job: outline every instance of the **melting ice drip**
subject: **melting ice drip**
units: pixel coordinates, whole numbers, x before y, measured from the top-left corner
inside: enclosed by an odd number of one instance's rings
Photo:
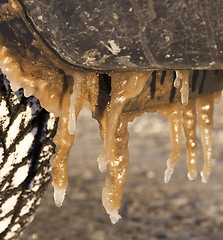
[[[187,146],[187,156],[188,174],[188,178],[192,181],[196,179],[197,175],[197,148],[196,125],[196,115],[198,115],[198,119],[201,127],[201,133],[204,156],[204,166],[201,175],[203,183],[207,183],[211,172],[211,160],[212,156],[211,147],[211,131],[213,123],[213,112],[214,106],[215,94],[212,94],[200,97],[195,100],[189,100],[187,105],[182,105],[179,103],[173,104],[165,108],[165,111],[160,108],[157,112],[162,115],[167,116],[170,124],[170,132],[172,147],[171,154],[167,162],[167,169],[165,172],[164,182],[169,182],[171,176],[174,170],[175,163],[179,160],[181,144],[180,145],[181,129],[181,123],[183,126],[186,138]],[[181,112],[183,112],[183,116],[181,118]],[[195,112],[197,107],[197,113]]]
[[[221,92],[210,94],[211,95],[202,96],[196,99],[188,100],[189,88],[189,71],[176,71],[176,78],[174,82],[174,86],[178,88],[180,85],[180,79],[182,79],[181,98],[182,106],[180,103],[172,104],[167,107],[159,109],[160,110],[156,111],[162,115],[167,116],[170,124],[170,134],[172,146],[171,154],[167,162],[167,169],[165,172],[164,180],[166,183],[169,182],[171,175],[173,174],[175,163],[179,160],[181,143],[180,144],[181,130],[181,123],[183,126],[187,143],[187,153],[188,177],[191,181],[195,180],[197,176],[197,148],[196,125],[196,116],[198,115],[199,123],[201,127],[201,134],[204,157],[204,164],[203,169],[201,173],[202,181],[204,183],[208,183],[211,170],[212,149],[211,144],[211,133],[213,122],[213,116],[214,104],[220,101],[221,96]],[[181,118],[181,112],[183,112],[183,116]]]
[[[122,110],[127,100],[136,96],[140,93],[151,75],[151,71],[148,72],[126,72],[122,73],[118,72],[111,74],[112,81],[111,84],[111,97],[110,106],[107,114],[106,121],[101,128],[101,134],[104,138],[103,145],[104,151],[98,158],[99,170],[103,172],[108,168],[108,175],[105,182],[105,187],[102,193],[102,203],[110,217],[112,223],[116,224],[121,217],[118,213],[118,209],[121,201],[127,176],[127,172],[129,163],[128,144],[128,133],[127,128],[128,118],[122,114]]]
[[[180,82],[182,79],[182,86],[180,90],[181,94],[181,102],[183,105],[187,105],[188,101],[189,91],[189,75],[190,71],[186,70],[176,70],[175,73],[176,73],[176,77],[174,81],[174,87],[177,88],[180,86]]]
[[[128,144],[128,135],[127,126],[129,121],[142,114],[142,112],[133,111],[124,114],[122,110],[128,100],[140,94],[151,74],[151,71],[137,72],[116,72],[108,73],[111,77],[111,91],[110,95],[111,99],[107,104],[103,112],[97,111],[100,106],[98,101],[99,87],[99,77],[95,72],[85,71],[78,71],[69,66],[65,66],[63,62],[54,61],[55,56],[51,53],[44,55],[46,48],[36,34],[35,36],[36,41],[35,44],[42,49],[40,58],[41,62],[29,55],[30,59],[23,58],[18,61],[17,56],[11,56],[8,47],[0,44],[0,66],[11,82],[14,90],[20,87],[24,87],[26,95],[33,94],[40,100],[42,106],[53,113],[60,118],[57,133],[55,139],[56,149],[56,153],[51,160],[55,202],[57,206],[61,206],[65,196],[67,184],[67,159],[75,138],[76,122],[78,115],[84,104],[92,111],[93,116],[100,122],[100,132],[103,144],[103,148],[104,152],[98,157],[98,162],[100,171],[104,172],[107,167],[108,174],[102,194],[103,205],[110,216],[112,223],[116,224],[121,217],[118,212],[122,197],[126,180],[129,163]],[[169,181],[174,169],[174,166],[179,159],[180,151],[181,124],[183,126],[187,142],[188,179],[195,180],[197,175],[197,153],[196,122],[197,114],[202,132],[202,141],[204,156],[204,166],[201,173],[202,181],[207,184],[211,170],[211,129],[213,122],[213,108],[214,102],[220,99],[219,95],[212,94],[195,99],[197,100],[188,99],[189,91],[189,71],[184,70],[180,71],[177,70],[174,85],[177,89],[182,84],[180,91],[181,95],[181,103],[174,103],[164,107],[160,107],[152,110],[168,117],[170,128],[170,134],[172,145],[171,153],[167,163],[167,168],[164,179],[166,183]],[[68,76],[72,76],[73,82],[69,80]],[[144,111],[151,111],[151,109],[145,109]]]
[[[103,205],[110,216],[112,224],[116,224],[121,217],[118,212],[122,197],[126,180],[129,162],[128,149],[128,136],[127,127],[128,119],[134,118],[139,113],[134,113],[130,116],[122,112],[123,107],[128,100],[141,92],[152,72],[137,72],[121,73],[111,73],[112,83],[111,100],[103,115],[98,117],[101,127],[101,133],[104,151],[98,158],[99,169],[104,172],[107,167],[108,174],[102,194]],[[197,114],[202,131],[202,140],[204,155],[204,167],[201,173],[202,181],[207,184],[211,170],[211,129],[213,122],[213,105],[215,100],[219,100],[219,95],[213,94],[195,99],[188,100],[188,79],[189,73],[180,71],[176,74],[178,79],[179,75],[182,81],[181,98],[182,103],[174,103],[164,107],[154,110],[162,115],[167,116],[169,121],[172,146],[171,154],[167,162],[167,169],[165,173],[164,181],[168,182],[174,170],[175,163],[179,160],[180,148],[181,124],[183,126],[187,142],[188,179],[195,180],[197,175],[197,159],[196,120]],[[30,85],[37,86],[41,91],[34,92],[44,107],[53,111],[55,115],[60,117],[57,134],[55,138],[56,148],[56,153],[52,159],[51,164],[53,168],[52,176],[53,180],[55,202],[57,206],[61,206],[65,197],[67,182],[67,160],[69,153],[74,141],[76,128],[76,120],[81,109],[84,103],[89,100],[91,95],[97,98],[97,86],[92,87],[86,88],[85,80],[89,73],[80,73],[74,71],[72,75],[74,82],[72,90],[63,99],[61,110],[56,106],[60,101],[60,93],[44,81],[36,81],[27,78],[16,76],[15,84],[19,78],[19,85],[30,90]],[[12,82],[14,79],[14,71],[9,68],[11,61],[1,62],[1,66]],[[94,112],[96,103],[91,101],[86,104],[92,112]],[[47,101],[51,98],[53,91],[58,95],[58,100],[53,102]],[[46,97],[51,88],[51,96]]]

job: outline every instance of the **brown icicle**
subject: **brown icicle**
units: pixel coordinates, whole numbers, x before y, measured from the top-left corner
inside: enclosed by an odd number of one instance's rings
[[[197,99],[198,120],[201,127],[201,134],[203,150],[204,158],[204,165],[203,169],[201,173],[202,181],[204,183],[208,183],[210,174],[211,173],[212,163],[212,151],[211,140],[211,136],[213,121],[214,100],[214,94],[210,94],[210,95],[203,96]]]
[[[192,181],[196,179],[197,175],[197,144],[196,125],[196,100],[189,100],[188,104],[182,106],[183,111],[182,122],[186,138],[187,150],[187,157],[188,175],[188,179]]]

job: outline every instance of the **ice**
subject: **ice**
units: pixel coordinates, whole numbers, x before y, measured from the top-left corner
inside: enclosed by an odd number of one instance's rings
[[[118,210],[116,209],[114,210],[109,213],[111,222],[113,225],[116,225],[121,217],[118,213]]]
[[[168,159],[167,164],[167,168],[164,175],[164,182],[167,183],[168,183],[170,179],[172,174],[173,174],[174,170],[174,164],[172,164],[170,163],[170,159]]]
[[[61,207],[65,198],[66,192],[66,188],[60,188],[55,185],[53,185],[54,187],[54,198],[55,204],[57,207]]]

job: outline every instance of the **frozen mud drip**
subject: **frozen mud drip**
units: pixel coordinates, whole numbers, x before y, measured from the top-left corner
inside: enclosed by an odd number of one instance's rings
[[[197,147],[196,124],[197,115],[202,131],[202,142],[204,154],[204,167],[201,173],[202,181],[207,184],[211,170],[211,130],[213,122],[213,114],[214,102],[220,101],[220,94],[213,93],[223,88],[221,77],[222,71],[204,71],[180,70],[156,71],[100,72],[76,68],[67,64],[50,51],[28,21],[20,5],[12,0],[1,9],[1,17],[0,26],[7,28],[6,22],[14,18],[22,21],[26,30],[32,33],[32,39],[27,44],[25,52],[21,52],[22,47],[17,35],[10,38],[0,33],[0,67],[11,82],[12,87],[15,92],[19,87],[23,87],[26,95],[33,95],[39,99],[42,106],[59,118],[58,129],[54,140],[56,145],[56,152],[51,161],[55,203],[58,207],[62,205],[66,193],[67,181],[67,159],[75,138],[76,124],[78,116],[84,104],[92,111],[92,115],[99,123],[104,152],[98,158],[99,171],[108,173],[102,195],[103,205],[110,216],[112,224],[116,224],[120,218],[118,211],[122,197],[127,176],[129,162],[128,145],[128,122],[145,112],[156,112],[168,118],[170,127],[170,137],[172,145],[171,153],[167,163],[167,168],[163,181],[168,182],[174,170],[174,166],[180,157],[181,139],[181,125],[183,127],[187,141],[187,154],[188,176],[189,180],[195,180],[197,176]],[[210,86],[212,81],[216,81],[216,88]],[[207,94],[199,97],[200,93]],[[15,41],[9,41],[14,37]]]

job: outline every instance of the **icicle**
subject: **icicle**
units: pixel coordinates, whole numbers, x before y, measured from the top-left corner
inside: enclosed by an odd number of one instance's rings
[[[56,151],[55,155],[51,158],[52,173],[52,177],[54,190],[54,197],[55,203],[57,206],[61,206],[63,202],[65,195],[67,184],[68,183],[67,176],[67,172],[68,166],[67,159],[69,155],[70,150],[74,142],[74,135],[70,135],[68,129],[68,117],[63,116],[65,117],[60,117],[58,125],[58,128],[56,138],[55,136]],[[67,115],[69,114],[67,110]]]
[[[181,94],[181,102],[184,106],[185,105],[188,103],[189,91],[189,77],[190,71],[188,70],[178,70],[174,71],[176,72],[176,77],[174,81],[174,87],[177,88],[180,86],[180,80],[182,80],[182,86],[180,90]]]
[[[70,98],[70,103],[69,116],[69,120],[68,124],[69,134],[75,134],[76,130],[76,121],[75,108],[75,104],[77,97],[77,95],[74,91]]]
[[[57,186],[53,184],[54,190],[54,198],[55,204],[57,207],[61,207],[65,198],[66,190],[66,186],[65,188],[61,188],[61,189],[57,187]]]
[[[75,134],[76,130],[76,116],[75,109],[76,103],[78,96],[81,92],[81,90],[84,78],[83,74],[80,73],[80,72],[76,72],[78,73],[75,73],[74,78],[73,92],[70,97],[70,101],[69,116],[69,120],[68,124],[69,134]]]
[[[67,160],[69,155],[70,149],[72,148],[75,138],[75,127],[76,119],[83,104],[81,100],[79,100],[77,92],[81,94],[81,88],[83,84],[86,74],[82,73],[74,72],[73,77],[65,80],[70,82],[68,85],[71,83],[71,79],[74,79],[73,91],[72,96],[69,92],[69,86],[66,93],[63,97],[61,108],[62,108],[58,125],[57,133],[55,137],[56,151],[55,155],[51,159],[52,172],[52,176],[54,191],[54,196],[56,206],[61,206],[65,197],[66,189],[68,181],[67,178],[67,172],[68,164]],[[70,109],[75,109],[75,107],[78,107],[78,111],[73,115],[74,111]]]
[[[174,170],[174,166],[177,161],[179,160],[181,144],[181,104],[179,103],[174,103],[176,104],[171,104],[157,110],[157,113],[168,117],[170,129],[170,137],[172,145],[171,153],[169,158],[167,161],[167,168],[164,175],[164,180],[166,183],[169,182],[171,176]]]
[[[182,86],[180,90],[181,94],[181,102],[184,106],[185,105],[188,103],[189,89],[189,75],[190,71],[186,70],[182,70],[180,71],[182,78]]]
[[[112,224],[116,224],[121,217],[118,213],[118,209],[122,198],[127,177],[129,162],[128,143],[128,139],[129,135],[127,129],[128,119],[121,115],[119,119],[115,133],[114,142],[112,149],[113,154],[111,159],[107,166],[108,168],[108,175],[105,182],[105,187],[102,192],[102,201],[105,208],[110,217]]]
[[[202,181],[204,183],[208,183],[212,165],[212,153],[211,138],[211,134],[213,122],[214,99],[214,94],[210,94],[210,95],[203,96],[197,99],[198,120],[201,127],[201,133],[203,150],[204,158],[204,165],[203,169],[201,173]]]
[[[8,51],[6,47],[0,45],[0,57],[1,55],[0,62],[0,66],[2,71],[6,74],[8,79],[10,79],[10,84],[13,90],[14,91],[19,90],[17,89],[21,88],[21,83],[19,83],[18,78],[17,72],[16,71],[17,69],[18,72],[17,65],[19,64],[14,64],[14,62],[13,61],[14,66],[13,68],[9,67],[13,64],[9,64],[12,63],[12,59],[9,60]],[[7,61],[4,59],[8,59]]]
[[[172,174],[173,174],[174,170],[175,163],[171,163],[171,159],[169,158],[167,161],[167,168],[164,174],[164,182],[167,183],[168,183],[170,179]]]
[[[180,86],[180,81],[182,77],[181,78],[181,74],[179,70],[176,70],[175,73],[176,73],[176,77],[174,81],[174,87],[177,88]]]
[[[67,160],[69,153],[74,141],[76,128],[76,119],[83,105],[84,100],[86,100],[88,107],[95,115],[100,114],[101,133],[104,151],[98,158],[99,169],[103,172],[108,168],[108,174],[102,194],[103,205],[110,216],[112,223],[116,224],[121,217],[118,212],[119,207],[122,197],[127,176],[129,162],[128,149],[128,140],[127,123],[128,119],[121,111],[128,100],[136,96],[141,92],[152,72],[151,71],[137,72],[113,72],[109,74],[112,76],[110,96],[105,94],[109,100],[102,99],[107,107],[98,106],[99,103],[98,98],[100,90],[98,78],[90,76],[88,81],[87,78],[88,73],[97,75],[96,71],[88,71],[84,73],[84,69],[79,71],[58,58],[54,54],[45,44],[40,37],[35,31],[23,12],[20,5],[14,7],[21,13],[15,15],[16,18],[20,16],[33,35],[35,40],[32,44],[32,49],[35,47],[40,56],[37,58],[28,52],[22,54],[12,51],[13,47],[17,47],[17,42],[6,41],[3,34],[0,37],[0,64],[3,71],[8,77],[16,91],[19,87],[24,87],[26,95],[33,94],[40,100],[42,106],[60,118],[57,133],[54,140],[56,145],[56,153],[51,160],[53,185],[54,189],[54,198],[57,206],[61,206],[65,197],[67,184]],[[181,139],[181,104],[188,106],[183,106],[183,121],[184,129],[187,140],[187,148],[189,179],[193,181],[196,177],[196,148],[195,117],[195,107],[192,100],[188,105],[189,85],[189,70],[176,70],[176,78],[173,85],[178,89],[182,79],[181,96],[181,103],[176,103],[163,107],[158,112],[168,117],[170,126],[170,135],[172,146],[171,153],[167,163],[167,169],[165,172],[164,182],[168,182],[174,170],[174,165],[179,159]],[[197,100],[198,116],[202,131],[202,141],[205,161],[203,170],[201,173],[203,183],[207,183],[211,170],[211,128],[213,121],[213,103],[220,100],[219,92],[214,98],[212,95],[202,97]],[[64,81],[67,76],[72,76],[74,80],[73,90],[69,88],[70,86],[68,82]],[[13,17],[14,11],[9,10],[1,21],[7,20],[7,16]],[[138,115],[141,110],[134,110],[130,115],[132,117]],[[97,107],[102,107],[102,114],[96,111]],[[14,3],[16,1],[9,1],[9,5]],[[166,93],[162,96],[166,97]]]
[[[118,214],[118,210],[113,210],[115,211],[111,211],[110,214],[110,219],[112,224],[115,225],[116,225],[121,217],[122,216]]]
[[[187,157],[188,175],[188,179],[192,181],[196,179],[197,175],[197,145],[196,126],[196,100],[189,100],[188,104],[182,106],[183,111],[182,124],[183,125],[186,138],[187,150]]]
[[[114,136],[117,125],[118,120],[122,110],[127,100],[136,96],[141,92],[146,82],[149,78],[151,74],[151,71],[147,72],[125,72],[121,73],[119,72],[114,72],[110,74],[112,79],[110,108],[108,119],[106,125],[106,132],[104,142],[104,152],[99,156],[97,160],[99,165],[99,170],[103,173],[106,169],[107,163],[111,160],[112,156],[112,149],[114,141]]]

